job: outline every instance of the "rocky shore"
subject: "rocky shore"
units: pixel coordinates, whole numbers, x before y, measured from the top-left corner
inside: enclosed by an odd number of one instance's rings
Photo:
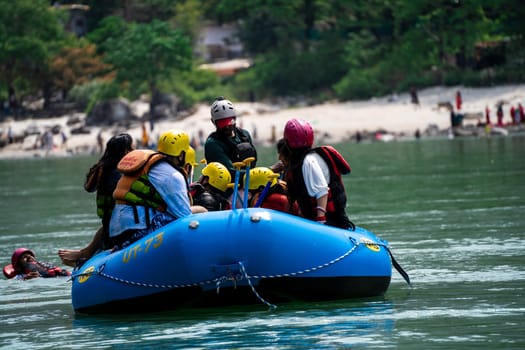
[[[413,104],[408,93],[377,98],[365,101],[333,102],[312,106],[283,106],[260,103],[236,102],[235,106],[238,114],[237,123],[250,131],[258,144],[262,146],[270,145],[281,136],[286,121],[291,118],[300,118],[310,121],[316,132],[316,143],[336,143],[344,141],[380,141],[384,142],[417,138],[470,136],[483,137],[493,135],[505,136],[515,133],[525,133],[525,124],[512,124],[510,109],[520,103],[525,107],[525,84],[482,88],[448,87],[436,87],[418,91],[419,105]],[[77,113],[42,119],[13,120],[7,116],[0,124],[0,159],[26,157],[69,156],[81,154],[98,154],[105,143],[114,133],[129,132],[140,145],[144,125],[150,144],[154,144],[160,133],[171,128],[183,129],[189,133],[195,146],[199,147],[206,136],[215,129],[210,120],[209,105],[198,105],[195,112],[185,118],[167,119],[156,122],[152,131],[149,123],[140,119],[148,109],[148,103],[133,102],[133,113],[139,117],[137,121],[125,128],[121,126],[85,126],[85,114]],[[462,109],[454,112],[464,115],[461,128],[451,128],[450,111],[444,106],[448,103],[454,105],[454,96],[459,89],[463,99]],[[496,126],[496,107],[497,103],[503,103],[504,117],[504,126]],[[489,107],[491,126],[485,126],[485,109]]]

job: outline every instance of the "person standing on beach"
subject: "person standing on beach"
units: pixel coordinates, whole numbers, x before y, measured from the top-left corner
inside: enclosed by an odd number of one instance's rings
[[[61,144],[61,148],[66,150],[67,148],[67,143],[68,139],[67,135],[66,135],[64,130],[61,130],[60,133],[62,143]]]
[[[354,224],[350,221],[345,211],[347,198],[341,175],[350,173],[350,167],[344,158],[332,146],[324,146],[313,148],[314,134],[312,126],[306,121],[299,119],[292,119],[286,122],[284,133],[284,146],[279,151],[279,156],[285,166],[285,173],[289,196],[291,203],[297,202],[302,217],[328,225],[346,229],[355,228]]]
[[[513,105],[511,111],[512,116],[512,120],[513,124],[517,125],[521,123],[521,114],[523,111],[523,107],[522,109],[521,104],[517,104],[519,105],[515,107]],[[520,110],[521,107],[521,112]]]
[[[497,126],[502,127],[503,125],[503,119],[504,115],[503,110],[503,103],[499,102],[497,106]]]
[[[511,122],[511,124],[516,124],[515,121],[515,107],[513,106],[512,105],[509,111]]]
[[[417,106],[418,108],[420,105],[420,104],[417,91],[414,86],[410,88],[411,103]]]
[[[457,90],[455,98],[456,106],[456,108],[458,111],[461,110],[462,104],[462,96],[460,91],[458,90]]]
[[[250,133],[246,130],[236,126],[236,111],[234,105],[228,100],[221,96],[216,98],[211,107],[211,120],[217,129],[207,137],[204,147],[204,151],[207,162],[217,162],[223,164],[229,171],[233,178],[236,170],[232,163],[236,162],[242,162],[245,158],[254,157],[256,160],[251,164],[254,168],[257,158],[257,152],[252,140]]]
[[[121,176],[117,169],[117,165],[121,159],[133,149],[133,139],[128,133],[123,133],[110,138],[106,145],[104,153],[100,159],[89,170],[86,176],[84,187],[87,192],[96,192],[97,215],[99,216],[102,222],[102,226],[98,229],[90,243],[85,247],[79,250],[61,249],[58,251],[58,255],[64,264],[75,267],[80,260],[88,259],[97,251],[111,248],[109,236],[109,224],[115,203],[112,195]]]
[[[46,151],[46,156],[47,156],[53,151],[54,145],[53,135],[50,129],[48,128],[47,128],[44,133],[42,137],[42,144]]]
[[[102,135],[102,128],[97,135],[97,137],[98,153],[101,154],[104,150],[104,139]]]

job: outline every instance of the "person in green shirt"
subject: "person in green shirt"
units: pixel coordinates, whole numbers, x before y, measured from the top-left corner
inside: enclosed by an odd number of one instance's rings
[[[241,162],[248,157],[254,157],[255,161],[250,164],[252,168],[256,166],[257,152],[249,132],[236,126],[236,111],[233,103],[221,96],[216,98],[211,107],[211,120],[217,129],[209,135],[204,146],[205,158],[208,163],[215,162],[223,164],[229,171],[233,179],[236,170],[232,163]]]

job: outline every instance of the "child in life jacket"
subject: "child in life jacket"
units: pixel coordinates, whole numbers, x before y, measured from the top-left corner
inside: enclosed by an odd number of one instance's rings
[[[244,188],[248,188],[250,192],[250,198],[249,207],[260,207],[277,210],[289,213],[294,211],[291,208],[287,193],[286,182],[278,179],[279,175],[273,172],[270,168],[264,167],[257,167],[250,170],[249,184],[246,184],[246,176],[244,179]]]
[[[11,264],[4,266],[3,271],[4,275],[9,279],[13,278],[25,280],[41,277],[50,278],[48,277],[70,276],[71,272],[46,262],[38,261],[35,256],[34,252],[26,248],[17,248],[11,258]]]
[[[231,186],[231,177],[230,173],[226,167],[220,163],[216,162],[211,162],[204,167],[202,171],[202,175],[197,182],[190,184],[190,194],[193,200],[193,205],[201,206],[205,208],[209,211],[227,210],[231,209],[231,205],[227,198],[229,194]]]

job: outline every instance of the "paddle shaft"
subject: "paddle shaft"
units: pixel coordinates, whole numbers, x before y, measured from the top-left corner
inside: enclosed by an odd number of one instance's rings
[[[260,195],[254,207],[259,207],[261,206],[263,201],[267,194],[271,186],[272,180],[268,181]]]
[[[244,193],[243,208],[247,208],[248,206],[249,185],[250,179],[250,173],[251,163],[256,160],[255,159],[254,157],[251,157],[244,159],[243,162],[245,165],[245,176]]]
[[[272,174],[274,175],[269,175],[269,180],[265,186],[258,199],[254,207],[260,207],[266,196],[267,196],[270,189],[273,181],[280,176],[277,174]]]
[[[232,204],[233,210],[236,210],[237,199],[238,187],[240,176],[241,167],[245,164],[241,162],[236,162],[232,164],[234,166],[236,170],[235,175],[234,186],[232,200]]]

